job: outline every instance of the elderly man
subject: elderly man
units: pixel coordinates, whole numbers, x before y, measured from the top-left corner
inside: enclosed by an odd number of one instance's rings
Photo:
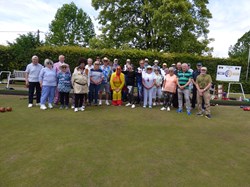
[[[188,71],[188,65],[185,63],[183,63],[181,67],[183,68],[177,73],[178,81],[178,90],[177,88],[178,96],[178,108],[177,112],[180,113],[181,113],[183,109],[182,110],[183,104],[183,93],[184,95],[186,106],[188,116],[189,115],[191,115],[190,97],[190,94],[189,85],[191,81],[192,75],[192,73]]]
[[[110,79],[112,72],[112,70],[110,66],[109,65],[109,59],[106,57],[104,57],[103,60],[103,65],[99,68],[102,70],[103,76],[104,77],[101,84],[99,92],[99,105],[102,105],[102,94],[104,90],[105,92],[106,98],[106,102],[105,102],[107,106],[110,105],[108,99],[109,101],[110,85]]]
[[[200,75],[198,76],[196,80],[197,94],[197,95],[198,113],[197,114],[198,116],[202,116],[202,98],[204,99],[205,105],[205,117],[209,119],[211,118],[210,105],[210,94],[209,90],[211,86],[212,82],[212,80],[211,76],[207,74],[207,68],[202,66]]]
[[[164,76],[166,75],[165,69],[167,68],[167,64],[165,63],[164,64],[163,62],[162,67],[160,70],[163,77]]]
[[[60,55],[58,59],[60,60],[56,63],[54,63],[53,68],[56,72],[56,74],[60,72],[61,70],[60,68],[62,64],[65,64],[67,66],[67,70],[66,71],[70,73],[70,69],[69,65],[65,63],[65,59],[64,55]],[[56,104],[58,104],[60,96],[59,95],[58,89],[56,87],[54,102]]]
[[[36,105],[40,106],[41,89],[39,81],[39,76],[40,72],[43,67],[40,63],[39,65],[39,59],[37,56],[33,56],[31,60],[33,61],[31,63],[27,65],[26,70],[25,78],[26,82],[26,87],[30,88],[29,89],[29,102],[28,106],[30,109],[33,105],[33,98],[35,88],[36,90]]]

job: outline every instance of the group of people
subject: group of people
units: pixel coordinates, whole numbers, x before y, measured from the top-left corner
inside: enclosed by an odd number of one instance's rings
[[[79,111],[84,111],[87,105],[102,105],[103,92],[105,95],[105,104],[110,105],[109,101],[111,96],[112,106],[121,106],[123,98],[127,98],[128,102],[125,106],[135,108],[137,103],[141,104],[144,108],[151,108],[157,105],[163,105],[160,110],[170,111],[171,106],[177,107],[177,113],[183,112],[183,106],[186,106],[186,111],[189,116],[191,113],[191,109],[195,107],[197,102],[198,111],[197,115],[201,116],[204,112],[207,118],[211,118],[210,107],[210,94],[209,90],[212,82],[211,76],[207,72],[207,67],[202,67],[202,63],[197,63],[197,70],[190,69],[190,64],[182,63],[173,64],[168,68],[166,63],[163,63],[161,68],[159,65],[159,61],[155,60],[153,65],[151,66],[148,59],[139,61],[139,67],[136,67],[132,64],[130,59],[127,59],[125,64],[122,68],[116,58],[112,63],[106,56],[101,60],[98,56],[94,62],[91,58],[86,59],[81,57],[78,61],[78,65],[71,75],[69,64],[65,63],[65,57],[60,54],[58,62],[54,63],[51,59],[46,59],[43,66],[39,64],[39,60],[37,56],[32,56],[32,62],[26,66],[26,84],[29,89],[29,102],[28,107],[33,107],[33,95],[36,88],[36,105],[39,105],[42,110],[49,108],[53,108],[53,104],[60,104],[60,109],[69,109],[69,96],[73,87],[72,109],[73,107],[75,112]],[[137,97],[135,97],[135,90],[137,90]],[[49,104],[46,106],[46,101]]]

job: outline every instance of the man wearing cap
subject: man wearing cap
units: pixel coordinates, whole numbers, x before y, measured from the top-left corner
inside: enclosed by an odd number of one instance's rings
[[[166,67],[167,69],[167,65],[168,64],[164,63],[163,62],[162,67],[160,70],[163,77],[164,75],[164,78],[166,74],[165,71]]]
[[[94,103],[96,106],[97,104],[98,94],[100,87],[101,84],[104,77],[102,71],[99,66],[100,65],[99,61],[95,61],[94,64],[94,68],[90,70],[89,77],[90,75],[90,79],[89,94],[89,103],[91,106],[92,101],[95,100]]]
[[[190,94],[189,85],[191,81],[192,73],[188,71],[188,65],[185,63],[183,63],[182,66],[182,70],[178,72],[177,76],[178,78],[178,90],[177,88],[178,94],[178,108],[177,112],[180,113],[182,112],[183,104],[183,93],[184,95],[186,106],[188,116],[189,115],[191,115],[190,97]]]
[[[204,99],[205,105],[205,117],[209,119],[211,118],[210,105],[210,93],[209,89],[210,89],[212,83],[212,79],[210,75],[207,74],[207,68],[202,66],[200,75],[198,76],[196,80],[197,94],[197,99],[198,111],[197,115],[200,116],[202,116],[202,98]]]
[[[192,81],[194,85],[196,85],[195,82],[196,82],[196,78],[200,75],[202,64],[203,63],[199,62],[196,64],[197,69],[193,72],[192,77]],[[195,106],[197,98],[197,90],[196,86],[193,86],[192,97],[192,102],[191,100],[192,105],[191,105],[194,110]]]
[[[102,105],[102,94],[105,89],[106,99],[106,105],[110,105],[108,99],[109,101],[110,86],[110,82],[109,84],[110,78],[110,77],[112,73],[111,67],[109,65],[109,59],[106,57],[104,57],[103,60],[103,65],[99,68],[102,70],[103,76],[104,78],[100,87],[99,94],[99,105]]]
[[[149,61],[148,58],[145,58],[144,62],[144,66],[145,68],[149,65]]]
[[[173,66],[175,68],[174,73],[176,75],[176,77],[181,70],[182,68],[182,66],[181,62],[177,62],[177,64],[172,64],[172,68]],[[176,89],[176,92],[173,97],[173,106],[176,108],[178,108],[178,92]]]
[[[118,61],[118,59],[116,58],[113,60],[112,71],[115,72],[117,67],[119,66]]]
[[[158,67],[159,61],[158,60],[154,60],[154,65],[151,67],[154,69],[160,69],[159,65]]]

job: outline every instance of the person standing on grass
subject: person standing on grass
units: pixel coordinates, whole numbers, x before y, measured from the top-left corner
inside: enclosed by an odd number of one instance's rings
[[[197,115],[200,116],[202,116],[203,115],[202,110],[202,99],[204,99],[205,105],[205,117],[209,119],[211,118],[210,103],[210,88],[212,84],[212,79],[210,75],[208,74],[207,73],[207,68],[202,66],[200,75],[198,76],[196,80],[197,94],[197,99],[198,111]]]
[[[56,72],[58,74],[61,70],[60,68],[63,63],[65,63],[65,57],[62,55],[59,56],[59,61],[54,64],[53,67],[53,68]],[[55,93],[54,103],[57,104],[59,103],[59,97],[60,99],[58,88],[57,90],[56,88]],[[70,69],[68,64],[67,63],[68,67],[66,71],[70,73]]]
[[[165,76],[162,89],[163,91],[164,103],[162,109],[161,107],[161,111],[168,110],[166,111],[170,111],[170,107],[172,103],[173,97],[176,91],[177,85],[177,77],[174,73],[174,69],[175,68],[171,67],[169,69],[169,74],[165,75]]]
[[[137,69],[136,79],[137,85],[137,103],[139,104],[143,102],[143,88],[142,79],[142,75],[145,73],[144,60],[140,60],[139,63],[139,67]]]
[[[53,69],[53,64],[52,60],[48,59],[45,59],[44,64],[45,67],[42,69],[39,75],[39,80],[41,88],[42,88],[41,103],[40,109],[45,110],[48,108],[45,106],[47,99],[48,101],[48,106],[51,110],[53,107],[53,105],[52,104],[54,99],[56,86],[57,86],[57,75],[55,69]]]
[[[156,81],[155,74],[154,75],[152,67],[149,64],[146,69],[146,74],[145,72],[142,78],[142,81],[144,89],[143,91],[144,97],[143,108],[147,108],[146,107],[148,103],[150,110],[152,107],[153,90],[153,88],[154,86]]]
[[[135,85],[135,81],[137,73],[134,71],[133,70],[133,69],[131,65],[130,64],[127,68],[127,71],[122,72],[125,74],[126,80],[126,84],[128,91],[128,100],[129,102],[124,106],[131,106],[131,108],[135,108],[134,90]]]
[[[156,69],[154,68],[155,77],[156,81],[155,82],[155,86],[153,92],[153,106],[160,105],[162,94],[162,89],[161,85],[162,87],[163,78],[160,72],[160,68],[156,68]]]
[[[94,103],[97,107],[98,94],[100,87],[101,84],[104,77],[102,71],[99,67],[100,67],[100,62],[96,61],[94,63],[94,68],[90,70],[89,74],[90,78],[89,95],[88,93],[89,97],[89,105],[91,105],[93,101],[94,100],[95,100]]]
[[[79,66],[73,74],[72,77],[71,81],[74,91],[75,99],[74,112],[83,111],[85,110],[85,106],[83,105],[83,101],[85,97],[85,103],[86,101],[88,90],[88,70],[81,68],[81,66]],[[82,63],[85,62],[87,60],[83,59],[81,60],[83,61]],[[85,67],[85,63],[84,63],[84,67]]]
[[[29,101],[28,108],[31,108],[33,105],[33,97],[35,89],[36,89],[36,105],[39,106],[40,106],[41,90],[40,84],[39,81],[39,76],[40,72],[43,67],[40,63],[39,65],[39,59],[37,56],[33,56],[31,60],[33,61],[31,63],[27,65],[25,72],[25,83],[27,88],[28,86],[29,94]]]
[[[195,85],[197,77],[200,75],[202,66],[202,63],[198,62],[196,65],[197,69],[193,72],[192,76],[192,80],[194,87],[193,85],[192,95],[192,99],[191,101],[192,105],[191,105],[194,110],[196,104],[197,98],[197,89]],[[204,109],[204,105],[203,103],[203,107]]]
[[[191,81],[192,75],[192,73],[188,71],[188,65],[185,63],[183,63],[182,66],[182,70],[177,73],[178,81],[178,87],[177,91],[178,95],[178,108],[177,112],[180,113],[182,112],[183,108],[183,95],[184,93],[185,102],[188,116],[189,115],[191,115],[190,97],[190,94],[189,85]]]
[[[124,85],[125,83],[125,77],[123,73],[121,73],[121,68],[119,65],[116,70],[116,72],[112,73],[110,80],[110,82],[111,88],[113,92],[112,103],[113,106],[121,106],[122,104],[122,100],[121,96],[122,97],[121,93]]]
[[[60,105],[61,103],[60,109],[63,109],[65,106],[65,109],[68,109],[69,107],[69,94],[71,90],[71,74],[67,71],[68,65],[64,63],[60,65],[60,71],[57,75],[57,80],[58,84],[57,88],[59,92],[60,98]]]
[[[111,73],[112,75],[112,70],[110,66],[109,65],[109,59],[106,57],[104,57],[103,60],[103,65],[99,68],[102,70],[103,76],[104,77],[101,84],[99,91],[99,105],[102,105],[102,95],[104,90],[105,92],[106,98],[106,102],[105,102],[108,107],[110,105],[108,99],[109,101],[110,87],[110,82],[109,84]]]

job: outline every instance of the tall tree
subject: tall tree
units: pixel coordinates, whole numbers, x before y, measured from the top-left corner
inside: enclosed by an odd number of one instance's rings
[[[71,45],[86,46],[89,44],[89,40],[93,37],[95,36],[94,26],[91,19],[82,9],[77,7],[72,1],[70,4],[65,4],[60,8],[57,11],[54,19],[49,26],[50,31],[46,38],[46,43],[54,45],[62,46],[63,45]]]
[[[243,60],[247,61],[249,52],[250,42],[250,31],[249,31],[245,33],[242,37],[238,39],[237,43],[233,46],[230,46],[229,51],[228,53],[229,57],[234,58],[239,58]]]
[[[39,30],[37,34],[30,32],[29,33],[20,35],[18,38],[16,38],[14,42],[7,42],[8,44],[11,48],[14,58],[15,64],[13,65],[17,68],[22,69],[29,63],[31,58],[34,54],[35,47],[36,48],[44,44],[40,41],[39,32]]]
[[[99,22],[102,26],[102,31],[106,41],[113,41],[118,48],[124,44],[128,44],[132,47],[143,49],[148,49],[161,50],[173,52],[181,52],[196,53],[200,54],[210,50],[207,46],[210,41],[207,36],[209,31],[208,28],[209,24],[208,21],[212,16],[210,12],[207,8],[208,0],[178,0],[180,1],[172,0],[121,0],[117,1],[113,0],[92,0],[92,5],[96,10],[100,9]]]

